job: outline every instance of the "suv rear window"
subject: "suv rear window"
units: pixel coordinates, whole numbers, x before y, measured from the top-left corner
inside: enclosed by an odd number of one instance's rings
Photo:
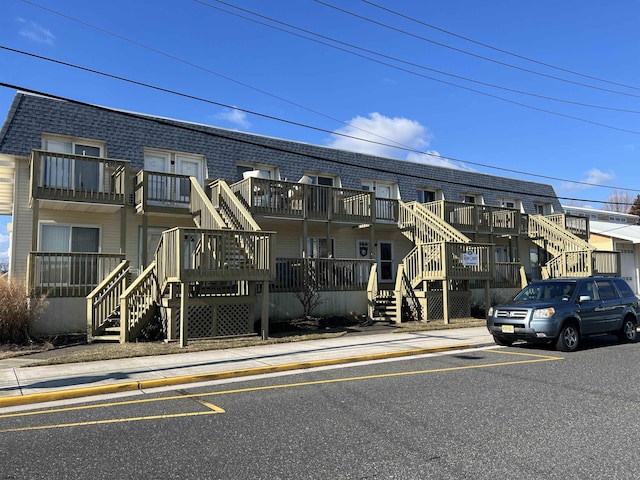
[[[635,295],[633,291],[625,280],[620,278],[616,278],[612,280],[620,293],[622,297],[634,297]]]
[[[617,293],[613,285],[610,280],[597,280],[596,283],[598,287],[599,296],[601,300],[613,300],[617,298]]]

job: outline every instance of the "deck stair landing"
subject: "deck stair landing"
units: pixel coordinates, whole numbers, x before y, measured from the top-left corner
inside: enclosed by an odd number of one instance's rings
[[[88,341],[119,341],[123,343],[132,340],[157,312],[159,306],[173,305],[173,309],[179,312],[184,299],[189,296],[190,307],[195,309],[202,325],[196,327],[202,331],[212,331],[208,319],[216,317],[218,326],[223,323],[226,330],[238,331],[234,318],[247,316],[241,321],[243,329],[252,328],[250,316],[256,300],[254,283],[269,280],[273,273],[271,232],[262,232],[257,224],[223,181],[214,182],[211,189],[213,201],[209,199],[195,178],[191,177],[190,209],[196,228],[174,228],[163,232],[152,263],[133,281],[129,278],[129,263],[123,262],[87,297],[88,311]],[[170,338],[176,334],[175,323],[168,326]],[[221,310],[216,314],[212,312],[212,308]]]

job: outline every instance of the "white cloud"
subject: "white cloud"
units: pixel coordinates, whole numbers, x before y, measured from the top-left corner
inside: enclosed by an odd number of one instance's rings
[[[580,180],[581,183],[566,182],[562,184],[562,188],[573,191],[582,190],[594,187],[583,184],[586,183],[597,185],[605,185],[615,178],[615,174],[611,172],[604,172],[595,167],[585,172],[584,178]]]
[[[223,120],[232,123],[232,124],[245,129],[250,127],[251,125],[246,113],[242,111],[235,108],[227,108],[215,115],[215,118]]]
[[[39,43],[43,43],[49,45],[53,45],[55,38],[56,38],[50,30],[40,25],[39,23],[21,18],[16,20],[21,26],[19,33],[20,35],[33,41]]]
[[[385,157],[396,158],[412,162],[457,169],[474,170],[467,166],[448,160],[435,151],[427,151],[423,153],[413,152],[403,153],[403,150],[380,144],[397,144],[415,150],[425,150],[428,146],[432,137],[428,129],[415,120],[399,117],[391,118],[375,112],[366,117],[359,116],[350,120],[347,126],[335,131],[340,135],[334,134],[327,144],[329,147]]]
[[[0,234],[0,245],[4,244],[9,242],[9,235],[4,234]]]
[[[466,165],[442,157],[439,152],[433,150],[425,153],[424,154],[412,152],[408,153],[407,158],[408,161],[441,167],[470,171],[476,171],[476,170]]]
[[[346,126],[335,131],[340,135],[334,134],[327,143],[329,147],[380,156],[397,158],[402,150],[379,144],[398,144],[415,149],[423,149],[428,146],[431,136],[427,129],[417,121],[399,117],[391,118],[375,112],[366,117],[359,116],[350,120]]]

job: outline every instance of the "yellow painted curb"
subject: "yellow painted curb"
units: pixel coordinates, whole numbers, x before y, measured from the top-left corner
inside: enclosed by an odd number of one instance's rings
[[[469,348],[467,344],[454,345],[365,355],[271,366],[258,367],[246,369],[190,375],[112,384],[82,388],[57,390],[50,392],[0,398],[0,407],[13,406],[85,397],[94,395],[118,393],[127,391],[142,390],[168,386],[202,382],[223,379],[312,368],[322,366],[334,365],[417,355]]]

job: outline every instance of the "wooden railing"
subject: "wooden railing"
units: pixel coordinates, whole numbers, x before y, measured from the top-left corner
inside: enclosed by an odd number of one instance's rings
[[[368,318],[373,319],[375,315],[376,301],[378,293],[377,267],[377,263],[373,263],[371,267],[367,284],[367,290]]]
[[[156,273],[156,263],[152,262],[123,293],[120,297],[120,321],[121,335],[120,339],[121,343],[127,342],[132,338],[134,338],[147,321],[152,314],[155,306],[159,301],[161,292],[159,283]]]
[[[230,188],[244,203],[251,213],[255,214],[317,220],[335,220],[362,223],[376,221],[398,221],[398,201],[394,199],[376,198],[373,192],[360,190],[251,177],[233,184]]]
[[[209,184],[211,195],[211,201],[215,209],[220,209],[224,211],[233,224],[228,228],[251,231],[257,231],[262,230],[251,214],[243,204],[236,196],[224,180],[219,179]]]
[[[415,202],[405,203],[399,200],[399,214],[398,225],[403,234],[409,238],[415,243],[425,243],[449,241],[470,242],[470,239],[442,220],[422,204]]]
[[[579,277],[595,275],[620,275],[621,270],[620,257],[620,252],[608,251],[582,250],[584,251],[567,251],[551,259],[542,269],[543,278],[574,277]]]
[[[129,161],[86,156],[37,150],[32,150],[30,172],[31,177],[30,186],[31,197],[36,199],[59,200],[124,205],[127,200]]]
[[[127,287],[129,274],[129,263],[126,259],[116,267],[87,297],[87,329],[88,341],[90,342],[100,328],[104,323],[117,309],[120,305],[120,297]]]
[[[588,241],[590,233],[589,226],[589,220],[587,217],[583,217],[565,214],[553,214],[545,216],[547,219],[559,226],[559,227],[568,231],[582,240]]]
[[[187,209],[190,203],[191,189],[191,182],[189,176],[172,173],[158,172],[143,170],[136,175],[134,190],[135,205],[137,209],[142,212],[146,212],[150,210],[174,209],[178,208]]]
[[[522,225],[522,213],[517,209],[448,201],[436,201],[421,205],[433,214],[453,227],[463,232],[491,233],[496,234],[516,234],[521,233]]]
[[[406,300],[407,305],[411,313],[412,321],[422,321],[423,317],[422,307],[416,295],[410,280],[404,269],[404,264],[400,264],[398,267],[395,287],[394,292],[396,299],[396,323],[399,323],[402,319],[402,313],[403,299]]]
[[[158,250],[157,262],[162,265],[162,276],[158,275],[160,281],[177,282],[229,280],[268,280],[275,271],[275,259],[272,254],[274,233],[261,231],[257,232],[188,228],[173,228],[162,233],[162,249]]]
[[[192,194],[189,206],[189,212],[200,229],[219,229],[226,228],[226,224],[200,185],[195,177],[190,177],[191,189]]]
[[[30,252],[27,261],[27,275],[29,287],[38,293],[45,293],[50,297],[85,297],[109,275],[125,258],[124,254],[114,254],[83,252],[79,253],[52,252]]]
[[[594,250],[594,247],[563,228],[553,221],[546,217],[541,215],[528,215],[529,223],[528,234],[532,241],[546,250],[555,257],[569,251],[585,251]]]
[[[276,275],[270,284],[270,292],[293,292],[298,291],[302,288],[306,273],[310,271],[314,272],[315,286],[321,291],[366,291],[370,272],[374,261],[366,259],[316,258],[277,258],[275,267]]]
[[[494,267],[493,287],[498,288],[519,288],[522,286],[522,282],[520,270],[522,266],[520,262],[495,262]]]

